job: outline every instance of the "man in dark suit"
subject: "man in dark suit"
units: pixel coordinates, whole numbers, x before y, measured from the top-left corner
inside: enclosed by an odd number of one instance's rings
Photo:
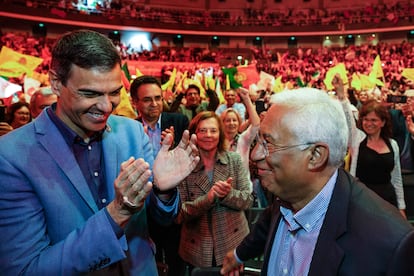
[[[174,138],[174,146],[178,145],[184,131],[188,128],[189,122],[186,116],[176,113],[171,113],[163,112],[163,100],[161,84],[155,77],[149,76],[140,76],[131,83],[130,93],[134,106],[138,113],[138,120],[143,123],[145,129],[153,145],[154,155],[156,155],[159,150],[161,141],[167,133],[171,133]]]
[[[174,137],[174,146],[178,145],[184,132],[188,127],[189,122],[186,116],[178,113],[169,113],[163,112],[163,101],[161,85],[157,79],[151,76],[140,76],[133,81],[130,88],[130,94],[134,105],[139,115],[138,120],[142,122],[153,148],[154,155],[157,155],[165,135],[169,133]],[[154,220],[149,219],[149,232],[157,247],[156,257],[157,261],[168,265],[169,275],[178,275],[184,272],[184,264],[177,253],[180,239],[180,226],[176,224],[166,226],[159,223]]]
[[[261,124],[259,140],[250,157],[257,162],[258,172],[263,185],[277,197],[275,203],[264,211],[252,231],[237,248],[226,255],[221,273],[239,272],[242,262],[264,253],[262,275],[414,275],[414,229],[399,213],[397,209],[380,198],[373,192],[342,169],[341,165],[346,153],[348,141],[348,131],[344,114],[338,101],[332,99],[324,92],[313,89],[299,89],[295,91],[282,92],[272,97],[272,106]]]

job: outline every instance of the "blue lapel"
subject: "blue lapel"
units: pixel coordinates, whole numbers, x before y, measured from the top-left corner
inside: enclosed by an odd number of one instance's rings
[[[116,178],[120,169],[119,164],[122,162],[119,162],[120,156],[118,156],[117,148],[116,146],[118,142],[114,139],[115,135],[111,135],[112,130],[109,121],[107,128],[103,135],[102,145],[103,147],[103,155],[105,167],[105,176],[107,188],[109,199],[111,201],[115,198],[114,189],[114,181]]]
[[[42,112],[42,114],[34,121],[36,136],[39,142],[48,152],[52,158],[61,169],[62,173],[66,175],[70,182],[76,189],[87,204],[96,213],[98,209],[93,197],[74,156],[61,134],[52,121],[51,121],[46,112]]]

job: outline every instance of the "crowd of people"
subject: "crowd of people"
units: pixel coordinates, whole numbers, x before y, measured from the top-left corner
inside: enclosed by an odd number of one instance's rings
[[[234,9],[233,11],[216,11],[215,9],[205,10],[203,6],[198,9],[162,7],[149,5],[150,4],[128,0],[118,1],[97,1],[95,5],[89,5],[83,1],[72,1],[28,0],[25,6],[40,8],[58,8],[65,12],[70,12],[92,14],[104,16],[110,18],[114,16],[118,16],[139,21],[183,24],[187,25],[204,26],[300,26],[335,25],[339,28],[343,28],[348,24],[389,22],[396,23],[400,20],[412,21],[414,16],[413,5],[409,2],[396,2],[392,4],[382,4],[376,5],[372,4],[364,6],[352,8],[338,8],[334,9],[322,8],[272,9],[266,6],[260,9],[250,7],[243,5]]]
[[[406,40],[399,43],[386,43],[380,42],[375,45],[364,44],[359,46],[352,45],[340,48],[336,47],[332,48],[327,47],[286,49],[273,49],[257,47],[246,49],[250,54],[249,64],[255,64],[258,72],[266,72],[276,77],[282,76],[282,83],[289,83],[293,86],[311,86],[324,89],[323,81],[328,69],[338,63],[344,63],[350,77],[353,73],[368,74],[372,67],[375,58],[378,54],[381,58],[384,75],[385,87],[390,88],[392,81],[401,81],[401,71],[406,68],[414,68],[414,45]],[[163,61],[168,63],[160,70],[162,84],[167,81],[171,72],[175,68],[182,73],[186,71],[189,76],[194,76],[197,70],[203,67],[204,57],[210,63],[217,64],[213,69],[214,75],[220,77],[223,86],[225,78],[219,65],[222,59],[226,59],[225,48],[213,50],[209,49],[187,48],[161,48],[151,51],[146,50],[139,52],[135,51],[131,54],[127,46],[119,42],[115,42],[124,60],[153,61]],[[21,53],[43,58],[43,63],[36,69],[40,72],[47,73],[51,55],[50,51],[55,39],[45,38],[37,38],[27,33],[18,33],[8,32],[1,35],[0,44]],[[194,63],[190,66],[175,67],[174,62],[182,61]],[[228,66],[237,66],[241,64],[237,61],[228,62]]]

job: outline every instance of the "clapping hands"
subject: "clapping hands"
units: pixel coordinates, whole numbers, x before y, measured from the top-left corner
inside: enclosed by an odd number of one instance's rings
[[[151,175],[151,171],[148,163],[141,158],[135,160],[132,156],[129,159],[121,164],[121,169],[120,173],[116,179],[114,184],[115,192],[115,198],[107,207],[108,212],[117,224],[121,226],[125,225],[128,221],[131,215],[139,211],[143,207],[146,198],[152,189],[152,183],[148,181]]]
[[[168,190],[175,187],[187,176],[191,173],[199,161],[200,159],[196,143],[196,135],[194,134],[190,137],[189,131],[185,130],[179,145],[172,150],[169,150],[173,141],[173,137],[169,132],[163,140],[161,148],[154,161],[153,172],[155,185],[161,190]]]
[[[233,179],[230,177],[225,181],[218,181],[215,183],[214,184],[208,193],[208,195],[207,195],[210,202],[215,202],[213,201],[217,198],[224,198],[230,192],[232,187],[232,183]]]

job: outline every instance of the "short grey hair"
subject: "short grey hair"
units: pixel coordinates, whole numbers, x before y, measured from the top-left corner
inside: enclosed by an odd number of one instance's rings
[[[281,105],[294,111],[284,115],[284,120],[289,127],[296,140],[296,144],[322,142],[328,144],[330,153],[328,163],[329,165],[338,167],[342,165],[347,151],[349,130],[347,124],[344,112],[338,100],[332,98],[324,91],[312,88],[299,88],[299,89],[283,91],[272,96],[270,102],[279,106]]]

